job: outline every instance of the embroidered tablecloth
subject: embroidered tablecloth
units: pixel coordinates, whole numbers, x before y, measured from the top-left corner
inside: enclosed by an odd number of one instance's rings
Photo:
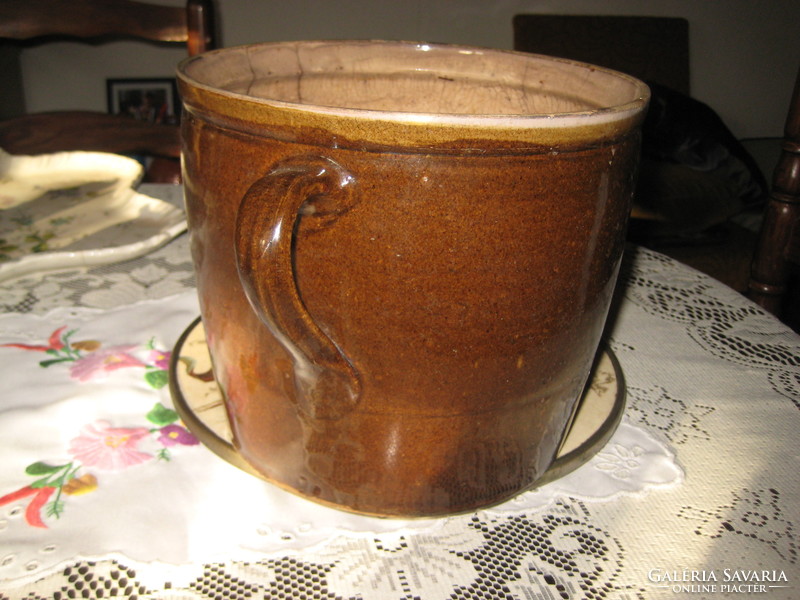
[[[627,406],[620,429],[596,458],[570,476],[494,509],[448,519],[405,522],[358,519],[299,500],[233,468],[199,444],[173,411],[167,387],[167,360],[176,340],[197,314],[186,235],[153,253],[124,263],[0,283],[0,353],[5,391],[0,414],[0,599],[98,598],[209,599],[280,598],[620,598],[797,598],[800,594],[796,528],[800,520],[800,491],[796,437],[800,422],[800,338],[732,290],[664,256],[635,247],[629,247],[605,340],[621,364],[627,386]]]

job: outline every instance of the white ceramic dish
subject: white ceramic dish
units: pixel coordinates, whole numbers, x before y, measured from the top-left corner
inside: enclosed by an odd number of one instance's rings
[[[181,210],[169,203],[137,192],[134,188],[142,178],[142,167],[136,160],[112,154],[91,152],[67,152],[36,156],[14,156],[0,150],[0,281],[25,275],[63,269],[112,263],[141,256],[165,243],[186,229],[185,216]]]

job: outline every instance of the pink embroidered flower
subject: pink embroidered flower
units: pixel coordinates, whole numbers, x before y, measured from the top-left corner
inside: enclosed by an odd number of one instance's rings
[[[148,363],[159,369],[168,370],[171,356],[171,352],[152,349],[148,355]]]
[[[95,351],[76,360],[70,367],[70,374],[72,378],[84,382],[94,379],[105,377],[108,372],[127,367],[143,367],[147,365],[129,353],[137,345],[119,345]]]
[[[167,447],[177,445],[196,445],[200,442],[188,430],[178,425],[171,424],[160,429],[160,435],[157,440],[163,445]]]
[[[139,451],[137,447],[139,441],[149,435],[149,430],[143,427],[129,428],[115,428],[105,421],[99,421],[83,427],[80,435],[71,441],[68,450],[73,457],[87,467],[93,466],[104,470],[120,470],[130,466],[146,462],[154,457],[150,454]]]

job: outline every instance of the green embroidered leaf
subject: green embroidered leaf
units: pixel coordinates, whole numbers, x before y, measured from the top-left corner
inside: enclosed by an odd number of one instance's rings
[[[167,371],[163,370],[151,370],[146,372],[144,377],[146,382],[155,389],[160,389],[167,385],[169,380],[169,375]]]
[[[160,427],[162,427],[173,423],[179,419],[179,415],[174,411],[165,407],[158,402],[151,411],[145,416],[149,421]]]
[[[19,225],[28,226],[33,224],[33,218],[29,215],[19,215],[21,216],[11,218],[11,220]]]
[[[25,469],[25,473],[33,476],[54,474],[64,468],[64,465],[57,466],[53,466],[46,463],[39,461],[41,462],[36,462],[30,465]]]
[[[76,218],[73,216],[68,217],[62,217],[58,218],[50,219],[50,224],[56,227],[68,224],[72,222]]]
[[[45,512],[46,516],[58,518],[63,514],[64,510],[64,504],[63,500],[55,500],[47,505],[45,508]]]
[[[68,357],[63,357],[65,358],[52,359],[39,362],[39,365],[44,368],[46,368],[54,364],[73,361],[75,359]]]
[[[34,489],[39,489],[47,487],[52,487],[50,475],[37,480],[30,484],[30,487]]]

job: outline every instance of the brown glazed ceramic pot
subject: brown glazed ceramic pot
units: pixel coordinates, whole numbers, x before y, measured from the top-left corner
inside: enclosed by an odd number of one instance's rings
[[[223,391],[237,451],[267,479],[305,497],[357,512],[388,516],[425,516],[461,512],[500,502],[535,484],[553,460],[596,353],[620,263],[640,144],[639,128],[649,95],[646,85],[628,76],[583,64],[528,54],[426,44],[336,41],[263,44],[219,50],[183,61],[178,71],[183,103],[184,183],[202,316],[217,379]]]

